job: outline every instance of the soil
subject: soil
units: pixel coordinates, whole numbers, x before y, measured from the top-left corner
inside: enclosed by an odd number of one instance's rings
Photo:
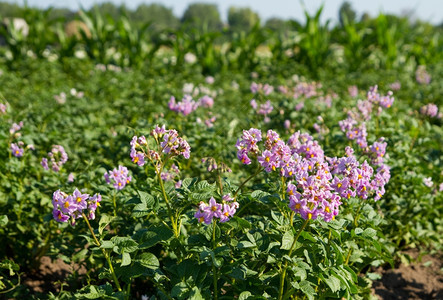
[[[418,250],[409,250],[404,253],[412,258],[412,263],[408,264],[401,263],[396,269],[380,268],[374,271],[382,275],[382,279],[373,282],[373,293],[381,300],[425,300],[429,299],[436,300],[443,300],[443,268],[441,256],[437,256],[425,255],[421,256]]]
[[[441,255],[425,255],[421,256],[418,250],[409,250],[404,253],[412,258],[412,263],[408,264],[402,263],[393,270],[388,266],[384,268],[379,268],[373,271],[383,276],[381,279],[373,282],[373,294],[381,300],[443,300],[443,261]],[[50,257],[42,256],[39,272],[32,274],[27,274],[24,279],[24,283],[32,293],[37,293],[58,292],[60,289],[60,282],[65,282],[68,276],[74,272],[80,276],[86,273],[85,268],[77,265],[69,265],[65,263],[60,259],[52,261]]]
[[[75,264],[71,265],[65,263],[62,259],[58,258],[54,260],[47,256],[43,256],[40,261],[40,266],[38,272],[29,273],[24,276],[23,284],[26,285],[33,294],[43,293],[54,292],[56,293],[60,291],[60,282],[65,282],[67,277],[71,274],[75,273],[79,275],[83,275],[86,274],[86,270],[83,266],[79,267],[79,266]]]

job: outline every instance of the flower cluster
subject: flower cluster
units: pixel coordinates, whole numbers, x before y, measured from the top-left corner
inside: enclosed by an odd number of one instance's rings
[[[22,157],[24,153],[23,142],[19,141],[18,143],[11,143],[10,150],[11,148],[11,153],[16,157]]]
[[[185,94],[181,101],[177,103],[175,97],[173,96],[172,95],[168,103],[168,105],[169,109],[178,113],[182,113],[185,117],[194,111],[199,107],[203,107],[210,108],[212,107],[214,103],[214,99],[206,94],[197,101],[193,100],[192,96],[188,94]]]
[[[171,181],[175,178],[179,176],[180,172],[179,168],[174,164],[172,164],[170,170],[164,171],[162,171],[161,176],[162,180],[167,181]]]
[[[419,65],[417,69],[415,74],[416,80],[419,83],[425,85],[429,84],[431,80],[431,78],[430,74],[426,71],[426,67],[422,65]]]
[[[231,194],[227,194],[222,197],[222,203],[217,203],[213,197],[210,198],[209,203],[200,202],[197,211],[194,215],[195,219],[196,217],[200,223],[204,222],[206,225],[211,224],[213,219],[218,219],[222,223],[229,221],[234,215],[239,206],[238,202],[234,201],[234,199],[229,195]]]
[[[437,105],[430,103],[420,108],[420,113],[426,116],[432,117],[436,117],[440,114],[438,114],[438,109]]]
[[[20,131],[22,129],[23,125],[23,121],[18,122],[20,123],[13,123],[13,124],[9,130],[10,135],[13,136],[13,135],[16,136],[20,136],[20,133],[17,131]]]
[[[356,140],[357,144],[366,152],[369,152],[369,149],[373,146],[368,147],[367,138],[366,123],[370,118],[376,107],[379,114],[382,109],[391,107],[394,101],[394,97],[392,97],[392,92],[390,91],[385,95],[379,95],[377,84],[368,91],[366,100],[359,100],[357,104],[357,108],[348,111],[348,118],[339,122],[339,125],[341,129],[346,135],[349,140]]]
[[[53,171],[58,172],[59,172],[62,166],[67,162],[68,158],[68,156],[64,149],[64,147],[60,145],[53,145],[51,152],[48,153],[48,156],[51,162],[51,167]],[[41,164],[45,170],[49,170],[49,167],[48,158],[42,158]]]
[[[250,102],[251,107],[255,110],[256,110],[257,114],[263,115],[265,117],[264,122],[269,124],[270,120],[268,116],[273,110],[273,107],[270,101],[271,100],[267,100],[263,105],[262,103],[259,107],[255,99],[252,99]]]
[[[206,164],[207,170],[209,172],[211,172],[217,170],[221,173],[231,173],[232,171],[225,163],[221,162],[218,165],[216,161],[213,157],[205,157],[201,159],[202,164],[203,163]]]
[[[348,87],[348,92],[350,96],[351,97],[353,98],[358,96],[358,87],[354,85]]]
[[[108,185],[112,183],[115,189],[119,190],[123,189],[126,185],[130,183],[132,179],[127,168],[123,166],[119,165],[118,169],[116,168],[115,168],[111,171],[110,169],[108,172],[104,173],[104,177]]]
[[[253,94],[259,93],[259,92],[264,94],[266,96],[270,94],[274,91],[274,87],[268,84],[258,84],[254,82],[251,83],[250,89]]]
[[[347,156],[340,158],[332,158],[326,157],[322,148],[309,134],[297,132],[292,135],[286,144],[274,130],[269,130],[264,138],[264,149],[260,149],[258,144],[262,139],[262,131],[252,128],[248,130],[244,130],[241,138],[237,142],[236,146],[238,150],[237,155],[243,164],[251,164],[250,156],[256,156],[259,163],[266,172],[278,172],[280,176],[290,179],[286,189],[290,201],[289,206],[293,211],[298,213],[305,219],[315,219],[320,217],[326,221],[332,220],[338,213],[342,199],[348,199],[355,196],[365,200],[373,194],[376,201],[385,193],[384,186],[390,179],[389,168],[381,162],[375,174],[371,166],[365,160],[361,165],[353,155],[353,149],[348,147],[346,151]],[[381,158],[385,153],[386,143],[378,142],[373,145],[373,151]]]
[[[2,114],[6,114],[7,107],[6,104],[2,103],[0,103],[0,115]]]
[[[131,141],[130,146],[131,144],[130,156],[133,162],[141,166],[145,164],[147,159],[154,163],[160,161],[160,154],[166,154],[170,156],[178,156],[180,155],[189,160],[190,155],[190,147],[186,140],[178,136],[177,130],[166,130],[164,124],[161,128],[157,125],[154,130],[151,131],[151,135],[155,140],[158,146],[158,152],[149,148],[148,142],[145,136],[139,136],[141,137],[134,136]]]
[[[169,103],[168,101],[168,106],[170,110],[180,113],[186,116],[197,109],[199,105],[196,101],[194,101],[190,95],[185,95],[180,102],[176,103],[175,97],[171,96]]]
[[[58,222],[68,222],[68,220],[73,227],[76,223],[76,219],[81,218],[84,210],[87,210],[87,216],[89,220],[95,219],[95,213],[96,209],[100,206],[101,196],[100,194],[95,194],[93,197],[88,194],[83,194],[76,188],[72,195],[69,195],[62,191],[58,190],[53,193],[53,197],[52,201],[53,207],[53,215],[54,219]]]

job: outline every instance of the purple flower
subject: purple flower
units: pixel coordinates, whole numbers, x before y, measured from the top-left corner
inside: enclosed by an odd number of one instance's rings
[[[89,196],[88,194],[83,194],[77,189],[76,188],[72,195],[73,201],[76,206],[82,210],[87,208],[87,204],[86,200],[90,197]]]
[[[257,103],[255,99],[252,99],[250,102],[251,107],[255,110],[255,108],[256,110],[258,106]]]
[[[68,176],[68,182],[70,183],[74,182],[74,174],[72,173],[71,172]]]
[[[427,116],[432,117],[436,117],[438,114],[438,108],[436,104],[430,103],[420,108],[420,113]]]
[[[348,92],[350,96],[354,98],[355,97],[358,95],[358,90],[357,86],[353,85],[354,86],[349,86],[348,88]]]
[[[180,113],[186,116],[197,109],[199,107],[199,103],[195,102],[190,95],[185,95],[180,102],[176,103],[175,101],[175,97],[172,96],[168,104],[169,109],[178,113]]]
[[[210,108],[212,108],[212,107],[214,103],[214,99],[210,97],[207,95],[204,96],[198,100],[199,106]]]
[[[51,152],[48,152],[48,157],[50,158],[51,164],[51,169],[56,172],[58,172],[61,168],[67,161],[68,160],[68,156],[63,146],[59,145],[53,145],[52,148]],[[47,170],[49,169],[49,165],[48,160],[47,158],[42,158],[41,164],[43,168]]]
[[[426,71],[426,67],[422,65],[419,65],[417,69],[415,74],[416,78],[416,81],[421,84],[426,85],[430,83],[431,79],[431,78],[430,74]]]
[[[127,168],[123,166],[119,165],[118,169],[116,168],[115,168],[111,171],[107,171],[104,175],[105,181],[106,179],[107,184],[111,184],[112,183],[115,189],[120,190],[124,188],[132,179]]]
[[[395,81],[395,82],[390,84],[389,87],[391,90],[396,91],[401,89],[401,83],[399,81]]]
[[[214,218],[219,220],[221,223],[226,222],[234,215],[239,206],[238,202],[233,201],[229,194],[223,196],[223,204],[217,203],[213,197],[211,197],[208,204],[204,203],[205,202],[200,202],[199,206],[194,216],[194,217],[198,219],[200,223],[204,222],[207,225],[211,223]]]
[[[431,177],[426,177],[428,178],[424,178],[423,181],[423,182],[426,186],[431,187],[433,186],[433,182]]]
[[[68,215],[64,215],[59,209],[55,208],[53,210],[53,218],[58,222],[68,222],[69,218],[69,216]]]
[[[273,107],[270,101],[271,100],[267,100],[265,104],[260,105],[260,107],[258,111],[257,112],[258,114],[265,115],[265,116],[269,114],[273,111]]]
[[[23,121],[18,122],[20,123],[13,123],[13,124],[9,131],[11,135],[12,135],[17,132],[21,130],[23,126]]]
[[[300,102],[295,106],[295,110],[298,111],[300,111],[302,108],[303,110],[304,104],[303,100],[302,102]]]
[[[22,157],[24,153],[24,149],[20,147],[16,144],[15,143],[11,143],[10,150],[11,148],[12,155],[14,155],[16,157]]]
[[[0,114],[5,114],[7,109],[7,108],[6,104],[0,103]]]

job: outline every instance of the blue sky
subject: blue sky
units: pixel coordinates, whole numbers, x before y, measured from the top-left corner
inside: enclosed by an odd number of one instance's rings
[[[128,8],[135,8],[141,3],[160,3],[173,9],[174,14],[180,18],[189,4],[197,2],[217,4],[222,17],[225,21],[227,18],[227,11],[230,6],[245,7],[249,7],[258,12],[263,21],[271,17],[278,17],[286,19],[292,18],[300,21],[304,21],[303,11],[300,0],[193,0],[100,0],[28,0],[29,6],[47,7],[51,6],[58,7],[67,7],[71,9],[77,9],[81,6],[88,8],[95,3],[106,2],[108,1],[117,4],[125,3]],[[364,11],[374,16],[380,12],[396,14],[398,15],[407,12],[413,12],[414,17],[436,24],[443,24],[443,0],[348,0],[360,16]],[[333,23],[337,21],[337,11],[344,0],[304,0],[308,11],[312,13],[323,3],[325,3],[324,11],[322,15],[322,20],[332,19]],[[8,2],[23,4],[23,0],[5,0]]]

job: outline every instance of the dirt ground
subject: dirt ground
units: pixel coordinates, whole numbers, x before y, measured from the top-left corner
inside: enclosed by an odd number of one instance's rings
[[[401,264],[394,269],[392,269],[388,266],[384,268],[379,268],[373,271],[383,276],[381,279],[373,282],[373,294],[377,296],[380,300],[443,300],[443,265],[441,256],[435,256],[427,255],[421,256],[417,250],[409,250],[405,254],[409,255],[414,261],[410,264]],[[40,269],[38,273],[30,274],[25,278],[24,283],[29,289],[35,293],[47,293],[48,291],[57,292],[60,290],[60,281],[63,282],[75,269],[77,274],[83,275],[87,272],[83,267],[71,266],[65,263],[60,259],[53,261],[48,257],[42,257]]]
[[[443,270],[442,257],[426,255],[420,257],[418,250],[410,250],[405,253],[414,259],[410,265],[401,264],[396,268],[392,270],[389,266],[386,268],[380,268],[374,271],[382,275],[381,279],[373,282],[373,293],[381,300],[425,300],[429,299],[436,300],[443,300]]]

